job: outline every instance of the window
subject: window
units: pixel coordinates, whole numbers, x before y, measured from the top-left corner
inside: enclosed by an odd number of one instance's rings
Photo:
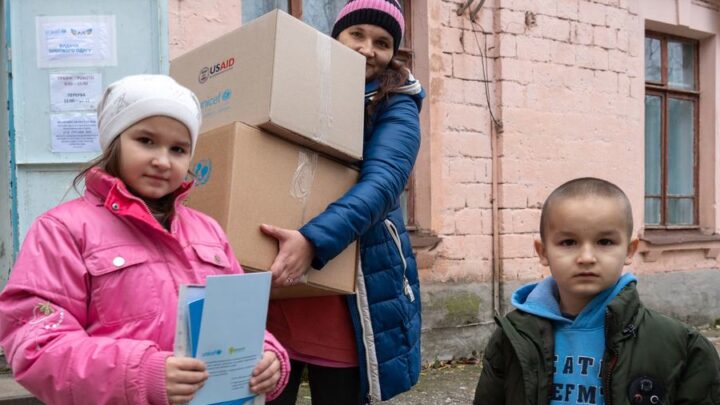
[[[319,30],[329,35],[337,15],[348,0],[242,0],[242,19],[244,24],[274,9],[279,8],[304,21]],[[405,32],[397,57],[402,61],[412,70],[412,61],[413,51],[411,47],[412,42],[411,15],[411,0],[401,0],[406,23]],[[414,210],[414,174],[409,180],[405,191],[400,198],[400,203],[403,208],[403,212],[406,223],[410,229],[415,229]]]
[[[348,0],[242,0],[242,19],[244,24],[266,13],[275,9],[281,9],[302,20],[319,30],[329,35],[337,15]],[[411,10],[411,0],[401,0],[403,6],[406,23],[406,29],[405,36],[402,41],[399,57],[408,64],[412,55],[412,50],[408,47],[411,43],[411,26],[410,22]]]
[[[698,74],[698,43],[693,40],[648,32],[645,39],[645,216],[645,225],[649,228],[698,228],[698,109],[699,97]]]

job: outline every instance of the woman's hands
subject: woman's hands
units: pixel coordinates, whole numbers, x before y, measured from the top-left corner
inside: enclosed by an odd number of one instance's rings
[[[299,281],[310,268],[311,263],[314,256],[314,247],[299,231],[280,228],[270,225],[263,224],[260,228],[262,232],[278,240],[279,250],[277,255],[270,269],[272,273],[273,281],[273,286],[280,287],[293,285]]]
[[[203,386],[208,377],[206,369],[205,363],[197,359],[192,358],[169,356],[166,361],[166,388],[168,399],[171,404],[179,404],[189,402],[197,391]]]
[[[273,391],[281,377],[281,371],[280,362],[274,352],[270,351],[265,351],[262,358],[253,371],[250,381],[250,390],[256,394],[265,394]]]

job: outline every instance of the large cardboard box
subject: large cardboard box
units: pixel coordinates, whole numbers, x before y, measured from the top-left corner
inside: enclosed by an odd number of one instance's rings
[[[209,215],[218,221],[227,234],[235,254],[246,271],[261,271],[269,269],[278,251],[276,240],[261,233],[259,226],[264,223],[295,230],[321,212],[357,182],[358,171],[256,128],[236,122],[202,134],[198,142],[191,167],[197,176],[197,186],[188,198],[188,205]],[[303,283],[292,287],[273,289],[271,298],[284,298],[354,293],[357,261],[357,243],[353,243],[320,271],[310,269]]]
[[[203,113],[203,132],[234,121],[239,121],[259,127],[297,143],[346,161],[362,159],[363,136],[365,57],[282,11],[276,10],[171,61],[170,74],[180,83],[194,91],[200,100]]]

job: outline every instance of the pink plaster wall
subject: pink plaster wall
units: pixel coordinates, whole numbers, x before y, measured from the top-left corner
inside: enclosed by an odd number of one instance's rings
[[[480,24],[494,35],[487,35],[490,59],[491,104],[504,123],[499,145],[500,255],[504,280],[527,280],[542,277],[548,270],[539,265],[531,244],[536,237],[541,203],[553,188],[572,177],[595,176],[615,182],[627,192],[633,205],[637,233],[643,233],[644,154],[644,33],[647,26],[701,39],[703,95],[701,114],[701,157],[704,161],[701,174],[702,224],[706,233],[718,233],[719,170],[716,166],[718,102],[718,42],[713,35],[720,32],[720,20],[715,10],[698,6],[694,0],[500,0],[487,2],[479,17]],[[455,15],[459,2],[443,1],[431,6],[429,29],[431,62],[429,107],[432,162],[432,228],[443,240],[432,253],[436,259],[423,273],[424,282],[465,280],[488,281],[491,275],[492,244],[490,124],[480,59],[469,18]],[[665,252],[659,261],[649,262],[637,256],[632,271],[644,273],[719,267],[716,260],[706,258],[703,251]]]
[[[487,38],[489,53],[490,103],[504,125],[499,141],[500,256],[505,280],[523,280],[541,277],[545,272],[536,259],[531,243],[537,236],[540,206],[550,190],[565,181],[578,176],[598,176],[615,182],[627,191],[635,207],[635,220],[642,218],[643,178],[643,87],[642,76],[643,28],[637,12],[637,2],[566,0],[543,1],[527,0],[488,1],[478,17],[480,24],[490,35],[478,34],[482,50]],[[443,240],[436,250],[434,265],[423,273],[424,282],[470,279],[487,282],[491,275],[492,241],[490,121],[483,83],[482,62],[474,36],[475,28],[466,16],[459,17],[454,13],[459,4],[453,1],[444,1],[434,6],[440,10],[430,25],[433,53],[429,102],[432,122],[433,158],[442,161],[435,170],[438,181],[433,183],[433,228]]]
[[[239,0],[168,0],[168,16],[170,55],[171,59],[184,53],[210,40],[218,37],[240,26],[241,22],[241,5]]]
[[[443,240],[432,252],[420,251],[418,255],[423,281],[434,282],[469,280],[489,281],[491,272],[492,231],[491,196],[490,121],[487,108],[480,53],[476,41],[483,47],[487,39],[489,49],[494,47],[492,35],[483,35],[480,28],[492,33],[494,19],[492,10],[495,1],[487,1],[488,12],[481,13],[478,25],[473,26],[466,16],[457,16],[458,1],[430,1],[413,3],[413,9],[428,16],[427,33],[429,68],[422,76],[428,95],[424,108],[428,116],[428,126],[424,127],[422,155],[430,156],[428,175],[418,175],[418,183],[428,182],[431,192],[427,200],[418,195],[418,205],[430,205],[429,216],[419,225],[430,229]],[[491,80],[496,70],[490,59],[487,75]],[[493,104],[494,90],[491,86],[490,95]],[[414,36],[426,35],[415,30]],[[426,260],[430,255],[434,260]]]
[[[616,183],[626,191],[633,205],[636,224],[643,215],[643,110],[643,31],[640,19],[631,2],[606,1],[598,2],[580,0],[543,2],[503,1],[500,13],[507,16],[498,28],[499,48],[507,50],[499,54],[498,65],[503,73],[498,82],[504,131],[501,137],[501,219],[505,222],[501,228],[503,275],[506,280],[537,278],[547,271],[537,263],[531,241],[538,237],[537,230],[540,207],[544,199],[553,188],[570,179],[583,176],[600,177]],[[531,216],[534,220],[517,223],[516,218]]]

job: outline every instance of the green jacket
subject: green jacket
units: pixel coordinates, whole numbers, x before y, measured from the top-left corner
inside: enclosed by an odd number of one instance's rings
[[[657,404],[668,405],[720,405],[720,361],[716,350],[709,341],[695,330],[678,321],[645,308],[640,300],[634,283],[630,283],[607,306],[605,321],[605,336],[606,344],[601,374],[605,405]],[[499,326],[490,339],[484,355],[484,367],[476,388],[474,405],[544,405],[550,403],[553,382],[554,336],[551,321],[515,309],[502,319],[495,318]],[[649,401],[652,395],[657,395],[658,402]],[[639,386],[647,381],[655,384],[651,387],[647,385]]]

